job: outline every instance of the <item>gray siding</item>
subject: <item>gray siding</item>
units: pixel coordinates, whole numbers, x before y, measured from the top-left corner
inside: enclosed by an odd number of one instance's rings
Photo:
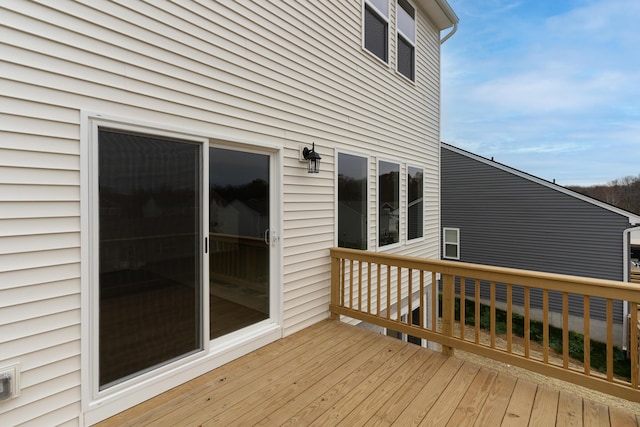
[[[623,229],[630,227],[628,218],[570,195],[443,147],[441,151],[442,171],[441,178],[442,226],[460,228],[460,260],[466,262],[623,281]],[[593,301],[593,317],[604,319],[604,304]],[[581,302],[569,300],[572,314],[582,315]],[[550,308],[554,311],[561,311],[561,298],[550,297]],[[617,323],[622,321],[622,307],[620,303],[614,308]],[[538,306],[540,299],[538,294],[532,294],[532,305]],[[520,295],[514,292],[514,299]]]

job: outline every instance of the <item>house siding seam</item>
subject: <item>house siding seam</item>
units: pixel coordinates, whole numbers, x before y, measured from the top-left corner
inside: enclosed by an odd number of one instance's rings
[[[630,225],[627,218],[566,194],[546,187],[443,147],[441,154],[442,162],[442,227],[460,227],[460,261],[613,280],[623,280],[622,261],[623,257],[622,232]],[[603,300],[593,299],[590,313],[595,319],[606,319],[606,307]],[[583,316],[582,302],[570,295],[570,315]],[[550,298],[550,310],[561,312],[561,298],[557,295]],[[622,323],[622,304],[616,301],[614,309],[614,322]],[[541,294],[531,293],[532,307],[542,307]],[[522,292],[514,292],[514,303],[523,304]],[[498,297],[504,300],[506,291],[501,286],[497,290]]]
[[[419,9],[417,16],[416,84],[410,83],[395,72],[376,63],[361,49],[361,2],[226,3],[194,1],[180,2],[130,3],[44,0],[37,2],[8,1],[1,5],[0,81],[4,97],[0,108],[0,366],[20,361],[23,386],[21,398],[0,405],[2,423],[80,424],[81,257],[80,158],[81,111],[87,111],[209,135],[283,146],[282,206],[283,332],[286,336],[328,316],[330,270],[328,252],[334,241],[334,149],[370,153],[370,200],[375,201],[375,164],[379,156],[422,166],[425,173],[425,240],[394,248],[391,252],[430,257],[438,257],[439,197],[438,185],[440,44],[439,34]],[[322,158],[322,173],[309,177],[298,160],[298,147],[315,141]],[[370,248],[375,248],[375,212],[371,206],[369,230]]]

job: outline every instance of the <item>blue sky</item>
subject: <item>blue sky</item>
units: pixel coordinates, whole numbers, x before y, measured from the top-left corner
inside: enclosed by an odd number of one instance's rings
[[[442,46],[442,141],[551,181],[555,179],[559,185],[585,185],[604,184],[617,178],[640,175],[640,0],[448,0],[460,19],[457,33]]]

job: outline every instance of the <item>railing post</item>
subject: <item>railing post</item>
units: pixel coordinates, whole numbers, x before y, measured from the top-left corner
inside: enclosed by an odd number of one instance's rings
[[[442,299],[442,332],[445,337],[453,337],[453,327],[455,319],[455,297],[454,276],[450,274],[442,274],[442,282],[443,286]],[[447,356],[454,356],[454,351],[453,347],[442,345],[442,353]]]
[[[339,320],[340,315],[333,311],[333,307],[336,307],[340,305],[340,258],[331,255],[331,290],[330,313],[330,318],[333,320]]]

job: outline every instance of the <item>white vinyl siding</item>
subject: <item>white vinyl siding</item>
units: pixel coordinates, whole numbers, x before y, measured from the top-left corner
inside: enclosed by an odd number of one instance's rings
[[[0,405],[0,417],[10,425],[30,422],[50,425],[80,422],[80,270],[81,111],[90,111],[237,141],[250,141],[283,146],[282,210],[283,328],[285,336],[328,317],[330,267],[326,250],[334,245],[334,149],[370,153],[372,159],[392,156],[402,163],[418,163],[425,171],[425,241],[409,248],[400,245],[389,251],[427,257],[438,256],[439,202],[438,174],[439,154],[439,33],[417,9],[416,86],[406,84],[393,70],[382,72],[361,49],[361,3],[353,2],[234,3],[232,8],[216,2],[138,3],[125,7],[114,2],[84,3],[49,1],[40,2],[12,2],[2,5],[3,36],[0,75],[3,97],[0,107],[0,357],[0,365],[21,362],[23,385],[21,398]],[[299,146],[313,143],[322,158],[321,173],[309,175],[298,159]],[[375,247],[376,211],[370,202],[369,247]],[[375,183],[375,161],[371,160],[369,182]],[[390,39],[389,58],[395,54],[394,39]],[[369,200],[375,200],[375,187],[371,184]],[[401,219],[400,233],[406,229],[405,220]]]
[[[16,425],[40,416],[58,423],[77,420],[80,409],[80,259],[78,111],[5,96],[0,111],[0,279],[0,366],[20,362],[21,396],[0,406],[0,417],[5,425]],[[13,87],[5,82],[3,88]]]

